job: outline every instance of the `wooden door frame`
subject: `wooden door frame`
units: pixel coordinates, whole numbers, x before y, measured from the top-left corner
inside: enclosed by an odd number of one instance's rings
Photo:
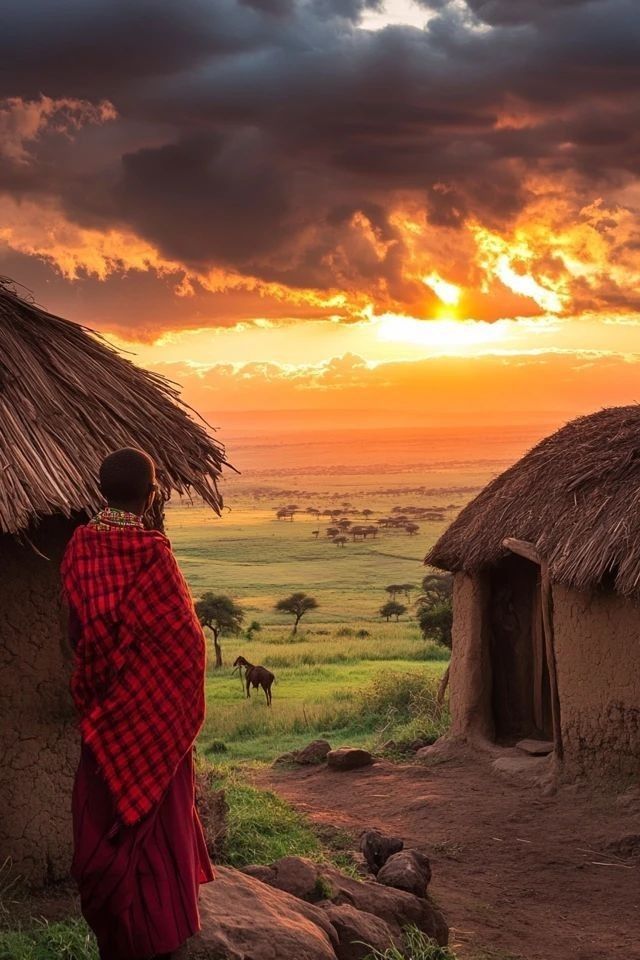
[[[526,559],[539,566],[540,570],[541,600],[543,629],[551,690],[551,706],[554,748],[557,758],[561,760],[563,756],[563,749],[561,729],[560,704],[557,676],[553,622],[553,602],[552,587],[548,564],[533,543],[515,538],[505,538],[502,542],[503,546],[513,553]]]

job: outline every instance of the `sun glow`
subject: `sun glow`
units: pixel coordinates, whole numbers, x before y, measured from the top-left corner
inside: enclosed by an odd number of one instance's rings
[[[443,304],[452,307],[457,306],[460,300],[461,290],[458,286],[445,280],[433,271],[430,275],[422,277],[422,281],[426,286],[430,287]]]
[[[411,344],[425,348],[435,353],[451,355],[475,354],[479,346],[496,344],[504,340],[507,334],[504,322],[499,321],[491,324],[469,320],[465,321],[450,319],[444,319],[425,321],[411,317],[387,313],[374,319],[377,329],[377,337],[379,341]]]

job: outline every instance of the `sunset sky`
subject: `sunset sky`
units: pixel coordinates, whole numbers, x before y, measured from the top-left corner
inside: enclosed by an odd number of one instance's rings
[[[183,384],[187,401],[223,424],[225,412],[306,409],[340,424],[344,415],[435,421],[559,420],[600,406],[640,400],[640,1],[629,0],[120,0],[4,0],[0,64],[0,273],[24,285],[43,306],[99,330],[142,363]]]

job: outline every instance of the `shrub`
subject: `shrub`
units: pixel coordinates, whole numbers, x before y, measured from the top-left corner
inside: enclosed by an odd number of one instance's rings
[[[359,629],[356,633],[356,637],[359,639],[365,639],[369,637],[370,635],[369,631],[365,629]]]
[[[353,629],[349,627],[341,627],[336,633],[336,637],[352,637],[354,633]]]
[[[456,960],[456,955],[447,947],[443,947],[420,931],[414,926],[407,926],[403,932],[404,948],[391,947],[383,952],[374,949],[364,960],[406,960],[407,956],[414,960]]]

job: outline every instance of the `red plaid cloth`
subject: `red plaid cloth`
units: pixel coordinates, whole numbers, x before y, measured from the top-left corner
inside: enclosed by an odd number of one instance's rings
[[[119,817],[126,826],[139,821],[159,802],[187,751],[191,748],[204,720],[205,641],[189,592],[166,538],[158,532],[131,528],[103,530],[84,525],[76,530],[66,550],[61,569],[64,590],[77,636],[71,690],[80,718],[80,728],[84,742],[89,745],[114,798]]]

